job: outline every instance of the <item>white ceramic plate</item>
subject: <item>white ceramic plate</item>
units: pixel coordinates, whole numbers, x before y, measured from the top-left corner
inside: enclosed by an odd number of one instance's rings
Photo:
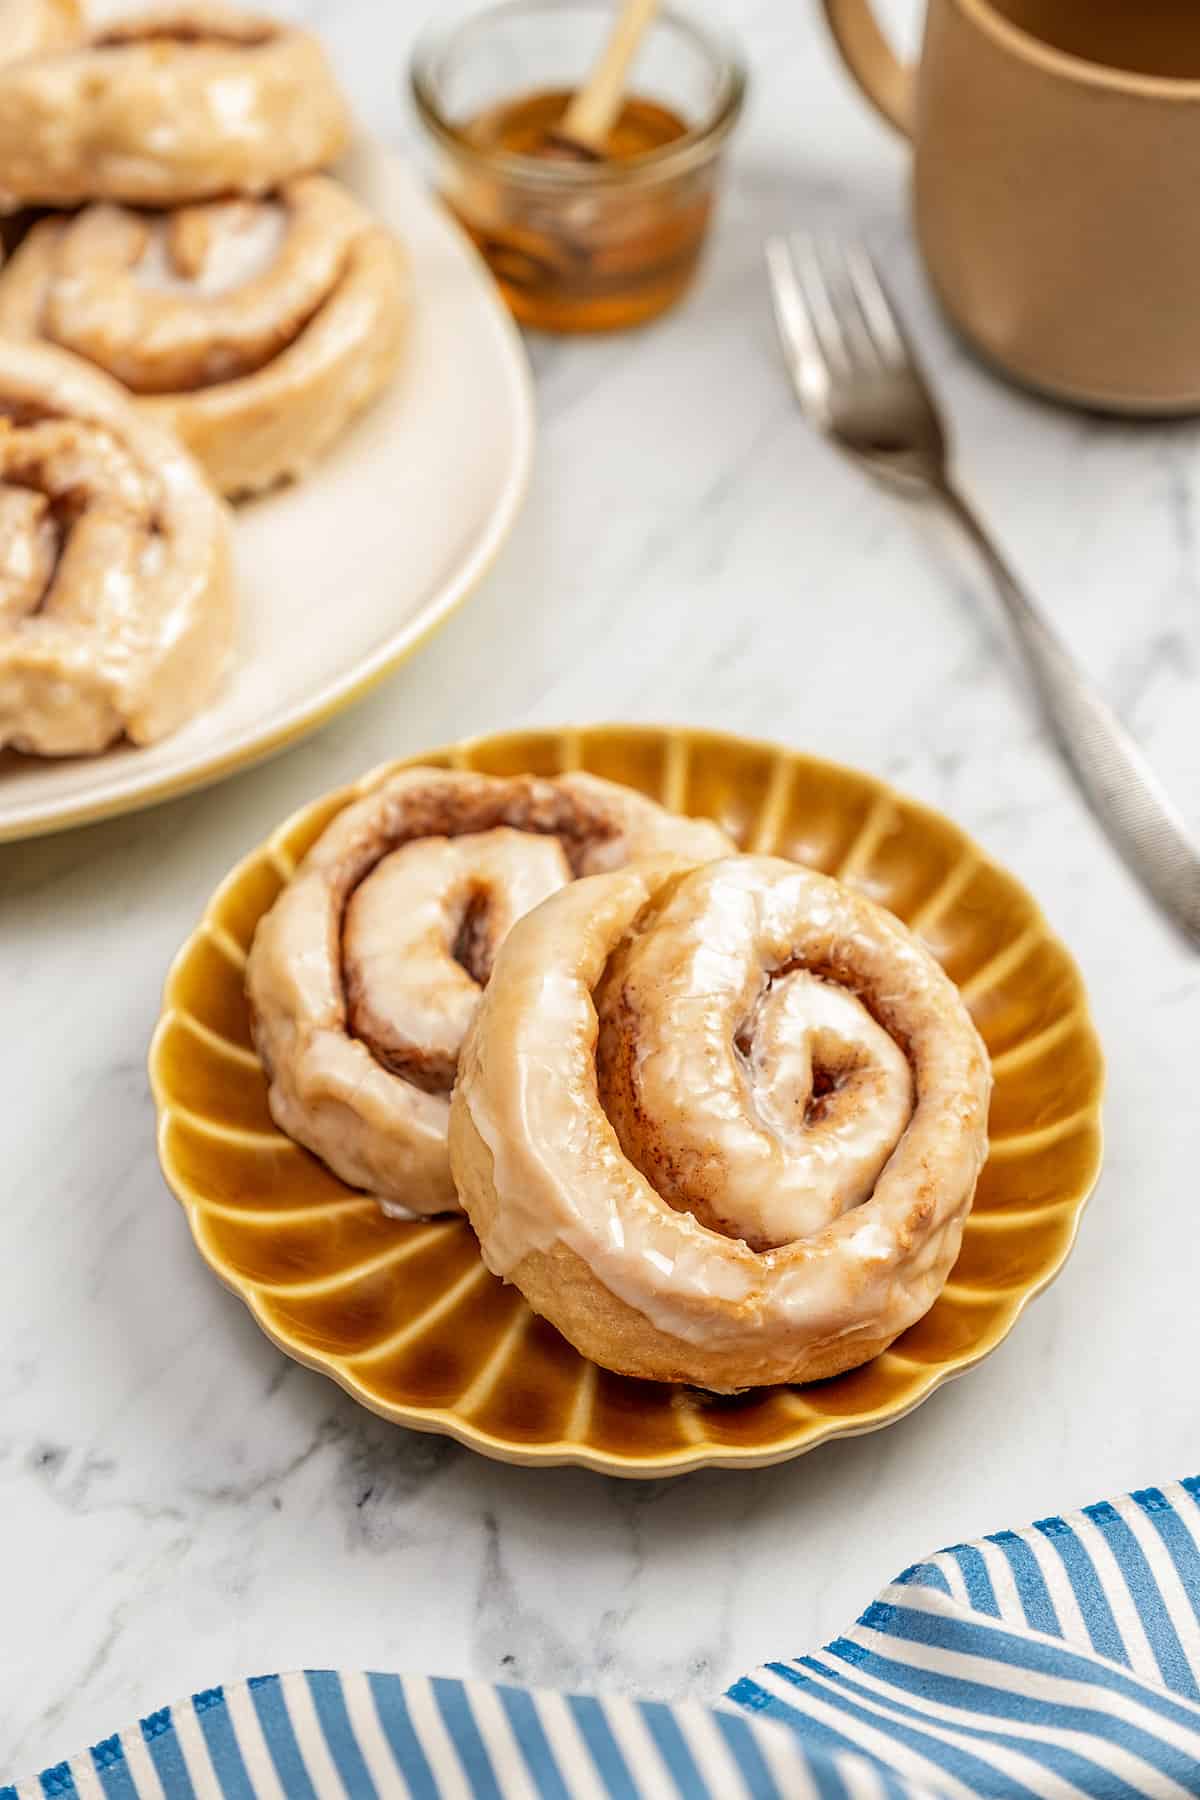
[[[216,701],[173,736],[145,750],[121,747],[96,758],[50,761],[0,754],[0,841],[30,836],[133,809],[216,780],[311,730],[393,668],[448,616],[486,571],[515,519],[526,485],[533,444],[532,387],[521,341],[481,261],[433,200],[395,158],[374,146],[363,145],[342,171],[350,185],[403,239],[412,264],[413,316],[406,364],[397,382],[304,482],[239,508],[235,536],[241,614],[236,661]]]

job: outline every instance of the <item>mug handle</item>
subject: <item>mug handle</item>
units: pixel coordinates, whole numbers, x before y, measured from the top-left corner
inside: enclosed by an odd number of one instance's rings
[[[912,135],[913,70],[899,60],[880,27],[868,0],[823,0],[824,13],[841,57],[865,96],[887,121],[907,137]]]

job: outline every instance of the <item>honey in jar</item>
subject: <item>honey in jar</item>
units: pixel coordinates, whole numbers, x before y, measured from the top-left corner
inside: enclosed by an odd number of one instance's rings
[[[554,135],[572,96],[568,90],[547,90],[521,96],[489,108],[460,129],[463,141],[482,155],[459,169],[447,199],[489,263],[515,316],[529,326],[557,332],[586,332],[622,328],[646,321],[673,305],[690,284],[701,253],[713,205],[712,164],[707,158],[694,162],[669,152],[689,135],[686,121],[668,107],[640,94],[627,95],[601,155],[575,149]]]

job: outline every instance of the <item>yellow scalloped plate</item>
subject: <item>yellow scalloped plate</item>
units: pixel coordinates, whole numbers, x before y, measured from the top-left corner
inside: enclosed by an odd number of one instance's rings
[[[709,732],[618,726],[508,734],[466,743],[413,761],[500,774],[584,769],[637,788],[679,811],[716,818],[744,847],[783,854],[849,881],[891,909],[923,938],[959,986],[992,1054],[996,1081],[990,1121],[991,1148],[956,1267],[931,1313],[867,1366],[823,1384],[758,1391],[732,1400],[620,1378],[591,1365],[484,1268],[465,1222],[393,1222],[274,1128],[249,1032],[242,973],[255,926],[312,842],[361,787],[344,788],[298,812],[224,880],[172,967],[150,1058],[162,1166],[204,1258],[287,1355],[334,1378],[365,1406],[405,1427],[448,1434],[486,1455],[521,1464],[576,1463],[624,1477],[664,1476],[712,1465],[752,1467],[783,1461],[834,1437],[890,1424],[995,1349],[1065,1262],[1101,1161],[1102,1058],[1079,972],[1026,891],[950,822],[861,773],[774,746]]]

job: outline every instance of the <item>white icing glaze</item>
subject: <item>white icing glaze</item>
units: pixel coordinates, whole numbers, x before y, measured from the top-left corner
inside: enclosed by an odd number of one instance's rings
[[[398,243],[352,195],[327,176],[313,175],[286,181],[265,202],[249,198],[183,204],[160,215],[102,200],[70,216],[56,213],[35,221],[0,272],[0,336],[50,341],[100,367],[139,397],[151,415],[188,445],[221,493],[244,495],[304,474],[397,372],[406,344],[408,315],[405,259]]]
[[[502,827],[490,832],[412,842],[386,856],[356,889],[346,910],[341,957],[353,1030],[392,1069],[427,1067],[449,1090],[461,1045],[498,946],[516,920],[571,880],[571,869],[558,840]],[[458,960],[458,941],[473,902],[478,907],[478,924],[469,953],[470,969]]]
[[[667,904],[652,930],[633,935],[613,960],[602,1003],[601,1066],[619,1064],[625,1090],[604,1094],[622,1143],[644,1139],[643,1122],[653,1121],[653,1142],[643,1142],[636,1161],[664,1198],[724,1232],[763,1248],[807,1237],[865,1199],[907,1125],[912,1109],[912,1077],[904,1054],[853,994],[803,970],[790,971],[792,892],[742,885],[731,875],[709,891],[698,911],[693,886]],[[832,1091],[814,1103],[814,1056]]]
[[[58,534],[49,506],[48,496],[26,487],[0,487],[0,623],[10,623],[30,615],[39,608],[52,581],[58,546]]]
[[[510,1276],[528,1254],[562,1244],[584,1260],[602,1284],[668,1335],[715,1349],[759,1332],[831,1339],[845,1333],[897,1332],[925,1312],[953,1260],[985,1147],[989,1079],[985,1053],[955,990],[929,954],[892,918],[840,884],[774,859],[742,856],[684,875],[647,864],[565,889],[515,928],[501,951],[490,988],[463,1051],[456,1100],[491,1153],[495,1205],[476,1213],[468,1187],[462,1191],[490,1268]],[[717,1160],[731,1142],[736,1158],[766,1120],[724,1077],[736,1057],[732,1027],[747,986],[760,989],[763,971],[796,963],[868,996],[875,1018],[863,1024],[861,1003],[848,994],[830,1003],[799,984],[772,1004],[767,1030],[786,1034],[790,1025],[848,1028],[885,1070],[886,1125],[867,1160],[886,1159],[869,1195],[830,1219],[828,1199],[804,1220],[804,1152],[791,1200],[793,1238],[761,1252],[665,1202],[625,1152],[601,1101],[597,1075],[597,990],[604,1010],[637,948],[661,935],[672,947],[649,965],[658,993],[654,1044],[681,1048],[653,1072],[655,1092],[676,1078],[689,1084],[670,1100],[674,1115],[691,1114],[700,1133],[708,1123]],[[879,1033],[904,1039],[918,1079],[910,1117],[892,1052],[880,1052]],[[889,1137],[901,1111],[907,1115],[889,1157]]]
[[[193,465],[175,442],[141,419],[116,384],[54,349],[0,340],[0,402],[8,401],[19,424],[0,417],[0,742],[40,754],[85,753],[102,749],[123,733],[145,743],[171,729],[207,698],[228,656],[232,621],[226,517]]]
[[[257,1044],[270,1075],[269,1106],[280,1128],[322,1157],[344,1181],[424,1214],[458,1209],[446,1144],[449,1092],[464,1031],[478,1003],[480,987],[454,955],[473,892],[485,897],[481,975],[515,919],[580,869],[624,861],[648,848],[677,847],[681,855],[723,855],[729,843],[714,825],[677,818],[632,791],[584,776],[497,779],[475,774],[417,768],[393,775],[340,813],[313,846],[293,879],[258,928],[246,973]]]
[[[248,202],[235,201],[210,204],[211,241],[208,254],[195,273],[179,270],[170,252],[168,233],[162,221],[153,221],[145,248],[133,270],[138,284],[152,290],[206,298],[226,294],[268,273],[280,253],[288,219],[284,208],[273,201]]]
[[[267,194],[287,181],[334,163],[350,137],[347,110],[319,44],[310,34],[206,0],[185,6],[132,8],[133,17],[92,18],[85,33],[47,23],[51,0],[40,0],[42,23],[17,28],[27,54],[6,58],[7,42],[0,44],[0,204],[29,203],[68,207],[100,198],[161,207],[235,193]]]
[[[33,226],[0,276],[0,331],[44,336],[101,367],[140,395],[186,394],[255,373],[283,354],[338,292],[352,247],[373,229],[369,217],[353,198],[325,177],[310,177],[288,183],[275,201],[235,200],[183,206],[160,217],[109,203],[92,204],[70,219],[50,217]]]

